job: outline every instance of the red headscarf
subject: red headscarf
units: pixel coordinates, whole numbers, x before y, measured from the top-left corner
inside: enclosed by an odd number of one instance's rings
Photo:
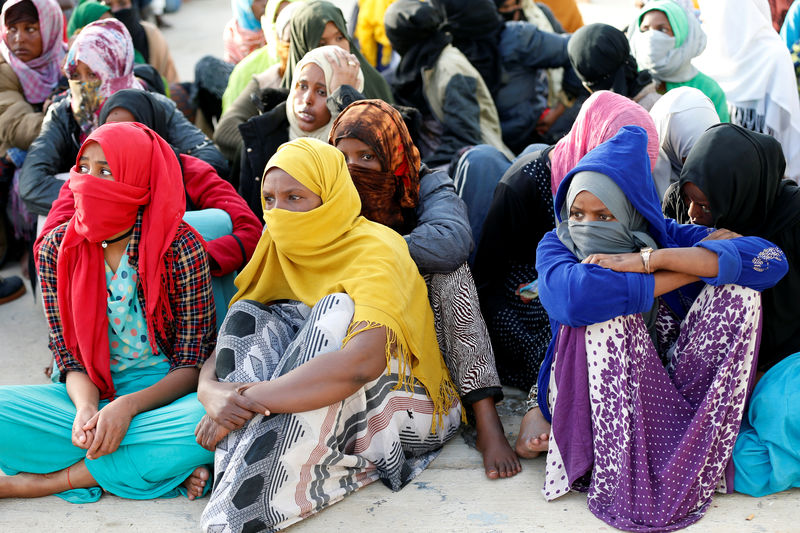
[[[77,172],[77,165],[71,169],[68,185],[74,193],[76,212],[69,222],[59,250],[57,265],[57,298],[66,345],[83,365],[92,381],[100,390],[101,399],[114,398],[115,390],[111,375],[107,312],[107,290],[105,280],[102,241],[134,225],[139,209],[143,206],[141,234],[138,244],[138,272],[146,306],[145,313],[152,349],[158,353],[155,333],[164,329],[164,316],[171,317],[167,288],[171,275],[165,268],[165,257],[175,236],[185,210],[185,199],[180,167],[175,154],[168,143],[147,127],[138,123],[108,123],[95,130],[87,139],[78,154],[78,162],[89,142],[96,142],[101,146],[115,181],[106,180]]]
[[[654,121],[645,109],[630,99],[610,91],[596,91],[585,101],[569,133],[556,144],[551,153],[551,188],[554,196],[559,185],[568,172],[574,168],[583,156],[602,143],[614,137],[623,126],[631,125],[640,126],[646,130],[648,139],[647,148],[651,172],[655,167],[659,151],[659,140]]]

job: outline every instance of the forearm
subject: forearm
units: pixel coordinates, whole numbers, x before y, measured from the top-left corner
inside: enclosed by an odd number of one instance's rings
[[[214,384],[219,382],[216,372],[216,350],[214,350],[209,358],[205,362],[199,372],[197,387],[198,398],[201,403],[205,403],[204,398],[211,393]]]
[[[378,377],[385,370],[385,366],[368,377],[366,374],[357,375],[351,371],[346,363],[342,361],[340,351],[321,355],[286,374],[274,380],[257,383],[244,392],[245,396],[265,405],[273,413],[303,412],[318,409],[342,401],[353,394],[370,381]]]
[[[89,408],[97,410],[99,403],[99,390],[86,373],[75,371],[69,371],[66,376],[66,387],[69,396],[77,410]]]
[[[678,272],[666,271],[659,271],[654,274],[655,287],[654,288],[654,297],[658,297],[662,295],[689,284],[701,280],[698,276]]]
[[[696,277],[716,277],[719,271],[718,256],[713,252],[700,247],[692,247],[690,248],[668,248],[655,250],[650,256],[650,268],[651,272],[665,271],[692,275]]]
[[[346,399],[366,384],[380,376],[386,369],[385,349],[386,345],[386,333],[383,327],[359,333],[341,350],[320,355],[274,380],[257,383],[246,390],[244,395],[264,405],[273,413],[303,412],[327,406]]]
[[[163,378],[151,386],[136,392],[121,397],[116,401],[123,400],[130,403],[133,414],[139,414],[166,405],[179,398],[197,390],[199,370],[195,368],[185,367],[171,371]]]

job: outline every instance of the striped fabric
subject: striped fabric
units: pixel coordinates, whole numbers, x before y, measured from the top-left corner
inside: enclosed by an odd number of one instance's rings
[[[215,482],[210,500],[201,518],[202,529],[209,532],[274,531],[284,528],[340,500],[348,494],[380,478],[391,490],[399,490],[425,468],[460,425],[460,404],[456,402],[451,406],[437,432],[431,433],[434,405],[421,386],[411,392],[395,389],[398,380],[396,359],[388,371],[340,403],[308,412],[256,416],[242,429],[232,432],[218,444],[215,459]],[[228,382],[249,382],[273,379],[294,369],[318,355],[339,349],[352,319],[354,304],[347,294],[331,294],[319,301],[313,309],[296,302],[265,305],[243,299],[232,305],[221,329],[217,355],[217,372],[220,380]]]
[[[434,316],[437,339],[444,359],[454,383],[464,404],[468,405],[487,397],[493,397],[497,402],[503,398],[502,389],[495,364],[494,354],[485,322],[481,314],[477,291],[469,267],[465,263],[453,272],[428,274],[423,276],[428,287],[428,294]]]

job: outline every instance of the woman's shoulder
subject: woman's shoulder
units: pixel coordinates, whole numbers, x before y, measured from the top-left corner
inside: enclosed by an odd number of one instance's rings
[[[69,221],[67,221],[52,229],[52,230],[42,237],[41,245],[39,251],[38,257],[40,262],[45,261],[48,257],[56,258],[60,245],[63,240]]]
[[[21,92],[22,88],[18,76],[9,63],[0,54],[0,91],[13,90]]]

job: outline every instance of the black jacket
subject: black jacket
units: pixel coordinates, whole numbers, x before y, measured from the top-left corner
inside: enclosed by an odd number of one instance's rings
[[[20,195],[29,211],[46,217],[64,182],[55,175],[68,172],[74,166],[80,146],[80,129],[71,112],[69,98],[64,99],[50,106],[43,121],[39,136],[31,144],[21,171],[19,183]],[[165,140],[181,153],[196,157],[208,163],[224,178],[228,173],[227,163],[212,141],[186,119],[169,98],[155,93],[158,101],[162,104],[164,112],[169,118],[168,123],[169,137]]]

